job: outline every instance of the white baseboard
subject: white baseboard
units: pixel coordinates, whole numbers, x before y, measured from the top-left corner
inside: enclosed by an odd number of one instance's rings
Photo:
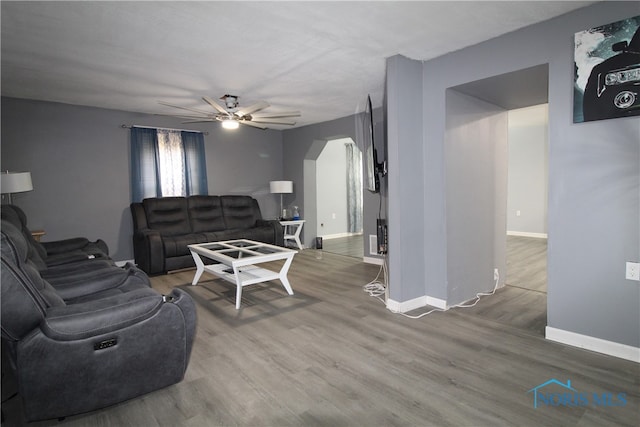
[[[128,263],[131,263],[135,265],[135,260],[133,259],[128,260],[116,261],[115,260],[115,265],[119,267],[122,267]]]
[[[511,231],[507,231],[507,235],[512,236],[529,237],[536,238],[547,239],[548,237],[547,233],[537,233],[529,232]]]
[[[546,339],[564,344],[597,352],[635,362],[640,364],[640,348],[601,339],[547,326],[545,330],[545,335]]]
[[[379,265],[383,265],[385,259],[381,258],[369,257],[365,256],[364,258],[363,256],[363,262],[371,264]]]
[[[428,296],[426,296],[426,301],[427,305],[444,310],[448,310],[448,306],[446,301],[441,299]]]
[[[410,300],[401,302],[399,302],[388,298],[386,305],[389,310],[393,312],[397,312],[404,313],[420,308],[424,307],[428,305],[442,310],[447,310],[447,304],[445,300],[440,299],[428,296],[427,295]]]

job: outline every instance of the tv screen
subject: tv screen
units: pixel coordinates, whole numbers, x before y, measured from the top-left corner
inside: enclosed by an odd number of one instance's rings
[[[374,128],[372,104],[370,96],[368,96],[365,106],[365,110],[362,116],[363,159],[365,163],[364,168],[365,170],[364,185],[367,190],[375,193],[379,192],[380,188],[379,167],[377,159],[377,153],[374,138]]]

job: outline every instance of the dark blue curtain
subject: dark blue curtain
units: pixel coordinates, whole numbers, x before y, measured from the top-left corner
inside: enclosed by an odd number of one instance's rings
[[[208,190],[204,144],[204,138],[202,133],[198,132],[194,132],[182,131],[181,133],[184,150],[186,187],[187,191],[187,195],[208,195]]]
[[[159,169],[159,159],[157,129],[136,127],[131,128],[131,180],[132,202],[139,202],[148,197],[162,197],[160,174]],[[203,133],[183,131],[181,135],[184,155],[186,187],[187,195],[207,195],[208,191]]]
[[[131,127],[131,180],[132,202],[139,202],[148,197],[161,197],[161,190],[160,186],[157,134],[156,129]]]

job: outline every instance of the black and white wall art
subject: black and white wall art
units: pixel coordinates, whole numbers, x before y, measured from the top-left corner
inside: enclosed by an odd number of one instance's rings
[[[573,123],[640,115],[640,16],[626,19],[575,33],[574,68],[575,75]]]

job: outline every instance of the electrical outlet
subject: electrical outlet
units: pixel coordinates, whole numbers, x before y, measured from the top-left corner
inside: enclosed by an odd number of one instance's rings
[[[626,262],[626,279],[631,280],[640,281],[640,263],[636,262]]]

